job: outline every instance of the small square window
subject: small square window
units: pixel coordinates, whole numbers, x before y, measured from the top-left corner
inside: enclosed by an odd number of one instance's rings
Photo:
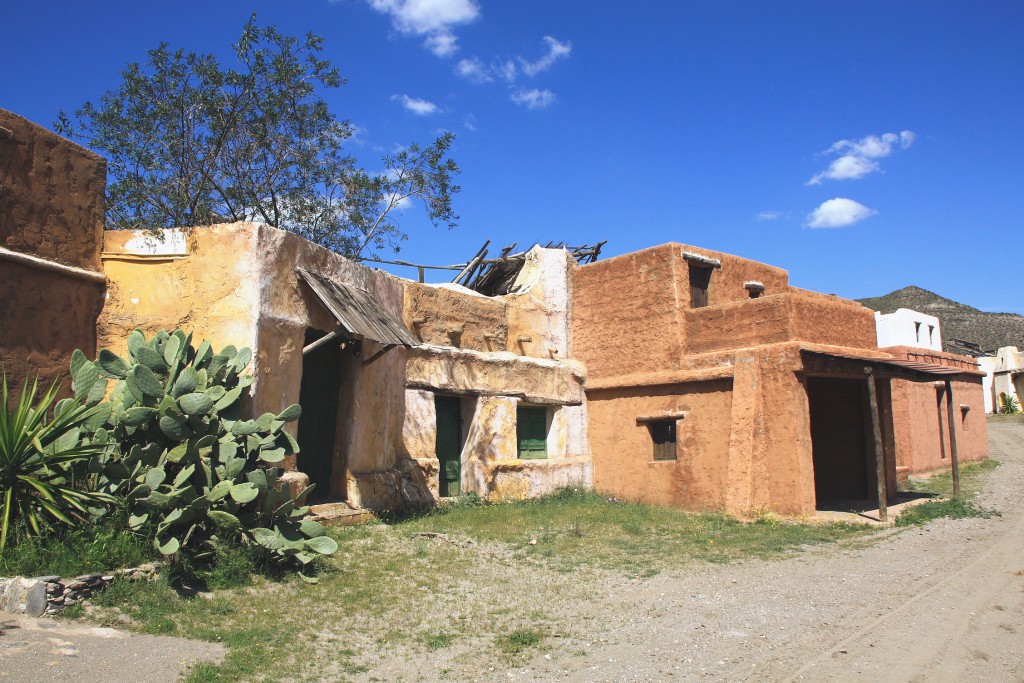
[[[655,461],[677,461],[677,422],[673,420],[659,420],[648,423],[653,443],[653,457]]]

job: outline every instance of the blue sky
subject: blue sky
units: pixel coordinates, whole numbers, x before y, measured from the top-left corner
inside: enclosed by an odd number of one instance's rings
[[[605,240],[608,257],[674,240],[786,267],[794,285],[849,297],[879,295],[912,283],[984,310],[1022,312],[1020,259],[1024,101],[1024,3],[1018,0],[813,2],[573,2],[469,0],[285,0],[156,3],[40,1],[7,5],[0,51],[0,106],[48,126],[61,108],[70,110],[118,85],[120,69],[159,43],[226,56],[250,13],[290,34],[315,32],[326,37],[325,52],[349,83],[325,94],[334,112],[359,128],[350,149],[370,171],[378,167],[381,154],[413,141],[428,142],[445,129],[457,134],[453,155],[463,170],[456,205],[462,223],[453,231],[433,229],[417,209],[401,217],[409,238],[398,258],[440,264],[466,261],[487,238],[495,245],[555,241],[577,244]]]

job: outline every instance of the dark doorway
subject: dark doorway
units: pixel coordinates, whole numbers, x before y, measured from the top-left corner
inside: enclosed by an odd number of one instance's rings
[[[814,476],[817,505],[822,508],[822,501],[841,501],[866,500],[873,497],[869,492],[868,466],[865,428],[866,420],[865,382],[861,380],[808,377],[806,383],[810,413]]]
[[[708,305],[708,290],[713,268],[706,266],[701,266],[691,263],[689,265],[689,274],[691,305],[692,308],[704,307]]]
[[[341,378],[342,353],[337,342],[331,341],[320,346],[304,356],[300,395],[302,414],[298,423],[298,441],[301,449],[297,459],[298,469],[308,475],[315,486],[311,500],[322,501],[332,496],[331,474],[335,451]],[[305,346],[324,336],[323,331],[308,329],[305,336]],[[344,486],[342,482],[339,497],[344,499]],[[337,484],[333,488],[336,496],[339,488]]]
[[[435,445],[436,455],[439,461],[439,496],[444,497],[461,495],[462,414],[461,401],[458,397],[435,396],[436,422],[436,440]]]

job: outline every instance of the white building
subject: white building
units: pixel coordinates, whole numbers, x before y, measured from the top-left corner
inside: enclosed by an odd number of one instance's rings
[[[1020,401],[1024,392],[1024,352],[1018,351],[1017,347],[1001,347],[995,357],[982,357],[977,359],[980,363],[980,369],[986,373],[983,383],[983,387],[986,413],[993,413],[998,412],[1001,393],[1013,397]]]
[[[903,346],[927,349],[941,352],[943,348],[942,338],[939,321],[937,317],[921,313],[910,309],[901,308],[890,314],[875,313],[877,337],[879,348],[894,346]]]

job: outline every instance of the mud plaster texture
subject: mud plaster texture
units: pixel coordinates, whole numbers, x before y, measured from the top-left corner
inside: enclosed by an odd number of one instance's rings
[[[722,509],[741,516],[768,510],[794,516],[813,515],[816,507],[814,452],[802,349],[884,358],[905,355],[877,350],[874,314],[857,303],[788,286],[786,271],[724,254],[673,243],[572,269],[572,354],[587,367],[587,392],[595,486],[601,491],[626,498],[693,509]],[[931,470],[943,463],[931,458],[937,445],[937,417],[930,423],[919,410],[921,387],[897,387],[881,408],[887,442],[887,490],[895,494],[897,465],[902,466],[901,451]],[[676,461],[655,461],[649,423],[659,417],[677,422]],[[720,262],[711,272],[706,307],[692,307],[689,253]],[[965,460],[985,457],[984,425],[965,435]],[[964,381],[954,387],[966,405],[981,401],[980,382]],[[744,285],[752,280],[765,285],[762,295],[752,299]]]
[[[89,151],[13,113],[0,109],[0,126],[12,132],[12,137],[0,137],[0,248],[91,272],[99,273],[106,169],[105,161]],[[71,353],[78,347],[88,354],[95,354],[95,326],[105,288],[101,282],[6,259],[0,254],[0,339],[0,364],[6,371],[9,384],[16,389],[25,377],[32,378],[38,373],[43,386],[68,373]],[[65,381],[64,395],[71,392]]]
[[[288,233],[257,224],[241,223],[178,231],[157,245],[130,233],[108,233],[105,261],[112,286],[100,325],[101,344],[122,352],[128,332],[138,326],[148,333],[176,327],[194,331],[194,340],[209,338],[217,349],[229,343],[254,349],[251,413],[276,412],[298,401],[304,369],[302,351],[307,330],[333,331],[337,325],[323,305],[295,273],[300,268],[369,293],[380,310],[405,323],[425,343],[411,349],[387,348],[369,339],[342,352],[335,452],[318,456],[330,458],[329,493],[356,506],[379,509],[432,504],[438,496],[434,395],[457,395],[464,400],[463,489],[494,500],[532,496],[569,484],[590,485],[591,475],[583,390],[584,367],[564,358],[568,344],[568,270],[572,259],[562,250],[531,251],[513,295],[490,299],[457,287],[421,285],[358,265]],[[515,415],[520,401],[546,406],[550,415],[548,459],[538,461],[517,460]],[[524,325],[532,325],[530,340],[522,340]]]

